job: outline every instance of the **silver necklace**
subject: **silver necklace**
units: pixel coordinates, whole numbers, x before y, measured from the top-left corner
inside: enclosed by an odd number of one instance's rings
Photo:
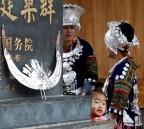
[[[71,51],[66,53],[63,53],[63,77],[64,83],[65,85],[69,85],[69,88],[72,90],[74,90],[76,85],[75,82],[76,84],[76,72],[74,71],[73,70],[72,66],[77,58],[78,60],[81,54],[82,56],[82,49],[83,47],[80,43],[79,39],[77,39],[77,43],[75,49],[74,47],[73,51],[71,46]]]

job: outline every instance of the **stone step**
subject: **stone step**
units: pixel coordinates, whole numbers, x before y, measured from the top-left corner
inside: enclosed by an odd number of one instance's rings
[[[48,125],[35,126],[31,127],[19,128],[15,128],[18,129],[114,129],[114,121],[107,121],[91,122],[90,120],[87,120],[83,121],[78,121],[63,123]]]

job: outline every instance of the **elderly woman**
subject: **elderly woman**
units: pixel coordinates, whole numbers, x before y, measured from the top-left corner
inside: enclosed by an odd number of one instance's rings
[[[80,38],[76,37],[76,32],[80,30],[81,26],[80,25],[80,21],[79,21],[81,14],[85,13],[84,12],[84,9],[77,5],[68,4],[64,4],[66,5],[63,5],[63,70],[64,94],[70,94],[77,95],[82,94],[84,95],[91,92],[92,85],[90,84],[96,82],[98,77],[98,72],[96,58],[94,54],[93,50],[89,43],[84,40]]]
[[[134,128],[141,125],[140,119],[140,115],[138,106],[137,101],[138,103],[138,98],[137,83],[135,71],[139,66],[138,64],[134,62],[133,58],[129,56],[129,50],[134,46],[139,44],[137,37],[135,35],[134,30],[130,24],[126,22],[121,22],[113,21],[108,23],[109,30],[106,32],[104,40],[106,45],[106,53],[108,58],[113,58],[116,62],[112,68],[109,70],[110,74],[108,78],[107,78],[103,88],[103,91],[107,94],[108,98],[108,103],[107,103],[111,118],[117,120],[117,128],[122,129],[127,128],[129,129]]]

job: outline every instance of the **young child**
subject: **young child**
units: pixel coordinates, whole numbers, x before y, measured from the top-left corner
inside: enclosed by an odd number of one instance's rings
[[[102,89],[103,83],[99,82],[95,85],[95,88],[92,92],[92,104],[91,115],[91,119],[92,121],[103,120],[107,120],[105,116],[104,115],[106,112],[106,104],[107,98],[105,94],[103,93],[101,89]]]

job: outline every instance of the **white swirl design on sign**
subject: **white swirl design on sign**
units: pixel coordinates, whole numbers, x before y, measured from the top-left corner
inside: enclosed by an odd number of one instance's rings
[[[51,75],[51,71],[47,72],[44,71],[43,66],[44,65],[39,65],[39,62],[35,59],[31,59],[29,63],[31,65],[25,64],[25,67],[23,69],[23,73],[20,71],[14,63],[11,56],[7,50],[7,48],[5,46],[5,30],[3,25],[2,27],[2,40],[4,52],[4,56],[6,60],[8,67],[13,76],[22,84],[32,89],[39,90],[44,90],[53,88],[59,81],[61,77],[62,71],[62,58],[60,54],[60,31],[58,34],[56,44],[56,64],[54,72]]]

